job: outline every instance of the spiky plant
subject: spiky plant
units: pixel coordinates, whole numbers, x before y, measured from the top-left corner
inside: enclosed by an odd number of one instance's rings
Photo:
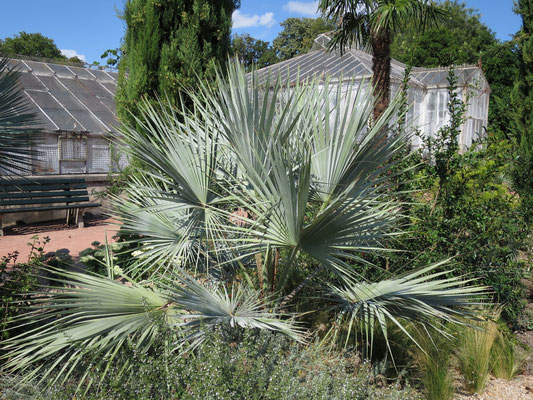
[[[262,86],[237,65],[230,65],[227,77],[219,76],[216,89],[205,87],[193,95],[194,109],[175,109],[162,100],[158,107],[145,101],[135,127],[126,126],[121,130],[124,146],[141,167],[132,177],[125,199],[115,199],[123,230],[138,237],[139,259],[122,276],[129,276],[130,287],[116,281],[111,264],[107,279],[74,273],[62,273],[59,287],[38,297],[35,313],[24,318],[39,318],[44,326],[4,342],[8,355],[8,371],[25,371],[28,377],[44,377],[55,368],[64,380],[84,355],[104,357],[108,364],[126,341],[146,352],[161,326],[168,327],[177,349],[190,351],[205,338],[203,331],[223,325],[245,329],[268,329],[301,339],[300,328],[289,308],[314,277],[334,277],[333,281],[319,281],[325,290],[335,291],[337,301],[324,300],[324,307],[363,321],[370,332],[387,318],[400,325],[400,321],[412,321],[424,325],[437,318],[459,323],[458,316],[469,315],[468,308],[484,290],[480,288],[462,289],[463,282],[434,272],[435,265],[412,275],[372,284],[354,272],[361,252],[383,247],[382,240],[398,233],[397,220],[401,205],[396,200],[387,172],[408,138],[408,134],[390,132],[389,121],[398,113],[396,103],[369,127],[374,103],[367,85],[336,85],[316,81],[293,85],[277,80]],[[294,285],[294,272],[302,259],[311,260],[304,268],[306,276]],[[29,368],[45,359],[40,370]]]
[[[18,82],[19,72],[9,67],[9,59],[0,57],[0,176],[4,175],[23,174],[29,172],[31,168],[32,158],[31,144],[35,137],[36,131],[37,118],[29,106],[21,90]]]

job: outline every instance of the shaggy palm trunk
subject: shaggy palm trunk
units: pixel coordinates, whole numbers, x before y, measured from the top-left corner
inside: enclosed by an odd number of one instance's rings
[[[391,60],[390,52],[391,36],[389,32],[377,32],[372,34],[371,39],[371,44],[373,52],[373,82],[376,100],[374,107],[373,117],[375,122],[389,106],[390,100],[390,82]]]

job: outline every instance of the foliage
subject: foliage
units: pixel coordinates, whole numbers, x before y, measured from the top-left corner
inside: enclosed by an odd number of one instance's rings
[[[516,12],[522,16],[522,28],[518,35],[518,51],[520,63],[519,78],[513,91],[512,104],[515,111],[512,122],[514,141],[516,145],[515,162],[512,174],[515,187],[527,200],[529,211],[533,210],[533,178],[531,172],[533,168],[533,91],[532,87],[533,77],[533,4],[532,0],[519,0],[516,4]]]
[[[279,33],[277,37],[273,40],[272,47],[278,57],[281,61],[290,59],[298,55],[307,53],[311,48],[317,36],[325,32],[331,31],[336,27],[333,20],[322,18],[288,18],[280,24],[283,29]]]
[[[409,26],[404,30],[396,34],[391,45],[391,54],[393,58],[412,65],[424,67],[431,67],[448,66],[454,64],[476,64],[481,57],[485,62],[485,55],[490,48],[498,43],[494,33],[480,20],[480,15],[476,10],[468,8],[464,3],[457,0],[447,0],[437,5],[446,14],[438,25],[429,27],[422,31],[415,26]]]
[[[37,124],[37,118],[29,105],[18,84],[19,72],[8,69],[8,59],[4,58],[0,58],[0,175],[5,175],[20,174],[30,171],[32,162],[31,157],[33,153],[29,148],[37,132],[35,128]]]
[[[232,36],[231,49],[231,54],[239,59],[239,61],[244,67],[247,72],[251,71],[254,66],[257,68],[262,68],[266,66],[274,64],[279,61],[279,59],[274,49],[270,46],[268,42],[256,39],[245,33],[241,35],[235,34]]]
[[[73,379],[67,386],[55,386],[38,396],[36,389],[27,388],[27,398],[44,398],[58,400],[75,398],[84,400],[97,399],[131,399],[133,394],[137,400],[150,399],[181,399],[185,400],[244,399],[272,400],[285,399],[367,399],[378,400],[393,399],[412,400],[421,399],[412,388],[397,386],[383,387],[374,378],[369,366],[342,354],[324,352],[314,347],[302,347],[282,336],[260,331],[235,332],[221,329],[212,334],[209,340],[199,348],[194,357],[179,357],[172,353],[172,346],[163,334],[159,336],[157,345],[151,353],[139,353],[129,346],[117,354],[118,364],[131,363],[132,367],[125,376],[116,369],[109,370],[109,377],[98,386],[93,386],[86,395],[75,394],[77,379]],[[90,379],[97,380],[102,365],[82,361],[75,374],[82,375],[88,369]],[[11,390],[6,383],[4,392],[9,400]]]
[[[528,357],[528,352],[522,350],[516,340],[510,332],[503,332],[499,332],[499,333],[492,348],[491,353],[490,367],[492,373],[496,378],[510,380],[514,378],[520,371]]]
[[[52,39],[46,37],[39,33],[27,33],[23,31],[11,38],[6,38],[2,41],[0,41],[0,54],[18,55],[22,55],[34,57],[40,57],[52,59],[67,59],[61,53]]]
[[[215,73],[215,67],[226,62],[230,44],[231,18],[232,13],[239,4],[237,0],[128,0],[125,5],[123,17],[127,25],[119,68],[118,88],[116,97],[118,113],[122,123],[132,122],[137,110],[139,99],[145,96],[153,99],[157,95],[166,96],[171,102],[177,103],[184,94],[183,90],[197,87],[200,80],[213,80]]]
[[[440,335],[435,335],[423,330],[417,330],[414,335],[420,347],[415,350],[414,358],[417,364],[417,373],[421,375],[421,381],[427,400],[449,400],[453,399],[454,392],[453,379],[451,364],[453,341]]]
[[[480,393],[485,389],[490,373],[491,351],[494,343],[498,335],[498,327],[496,323],[488,319],[483,321],[474,322],[472,327],[463,328],[457,335],[459,342],[457,350],[457,356],[459,360],[459,366],[465,380],[465,383],[468,389],[475,393]]]
[[[514,41],[504,42],[497,40],[493,31],[481,22],[480,15],[475,9],[467,8],[464,2],[447,0],[437,5],[447,14],[438,25],[429,27],[423,31],[414,26],[396,34],[391,45],[391,56],[400,61],[411,65],[423,67],[434,67],[464,64],[477,64],[482,67],[491,89],[491,103],[489,109],[489,130],[503,139],[511,139],[509,130],[511,115],[509,104],[511,100],[511,92],[518,75],[518,59]]]
[[[526,267],[518,256],[526,247],[532,225],[526,221],[527,214],[522,205],[522,199],[514,193],[505,177],[510,169],[508,163],[512,149],[508,142],[489,134],[485,141],[474,145],[462,153],[458,153],[458,139],[464,107],[456,96],[452,85],[449,99],[450,123],[437,133],[435,137],[428,140],[415,159],[404,161],[400,158],[398,166],[392,169],[393,177],[396,170],[411,167],[410,172],[398,183],[404,192],[401,196],[404,202],[402,209],[408,233],[403,237],[391,240],[389,246],[404,251],[378,256],[366,253],[365,258],[392,272],[421,268],[426,265],[453,256],[455,276],[466,275],[478,279],[480,283],[493,289],[493,301],[503,304],[502,318],[515,327],[525,306],[522,278]],[[375,274],[373,279],[379,278],[381,274]]]
[[[377,100],[374,109],[374,119],[378,118],[388,107],[390,100],[391,44],[395,34],[404,30],[409,26],[414,26],[420,30],[424,30],[426,26],[439,20],[443,14],[440,8],[436,8],[432,0],[386,0],[377,2],[373,0],[320,0],[319,9],[326,17],[340,22],[332,34],[332,39],[329,45],[330,49],[337,48],[342,52],[354,43],[357,47],[372,47],[372,79]]]
[[[16,317],[24,312],[26,308],[31,302],[32,294],[38,287],[38,283],[35,273],[37,266],[44,258],[44,251],[46,244],[50,241],[49,237],[45,237],[41,239],[37,236],[33,236],[32,241],[27,243],[30,248],[30,254],[27,260],[22,263],[18,262],[20,253],[16,251],[0,258],[0,339],[4,340],[24,330],[13,328],[13,321]]]
[[[366,333],[383,326],[385,317],[397,324],[411,320],[423,327],[434,318],[463,323],[459,316],[467,318],[485,291],[480,287],[464,287],[464,281],[432,273],[439,264],[405,276],[372,284],[356,273],[353,263],[362,263],[361,252],[381,247],[381,242],[395,234],[399,207],[393,185],[383,186],[393,158],[406,144],[406,133],[384,136],[390,119],[397,114],[397,104],[368,129],[374,103],[372,92],[347,90],[347,107],[339,108],[330,100],[344,92],[341,82],[335,90],[323,90],[321,80],[297,87],[288,93],[278,80],[264,98],[261,85],[252,76],[251,87],[241,66],[231,64],[228,77],[220,76],[215,89],[205,86],[199,94],[190,94],[196,108],[191,112],[183,105],[181,111],[163,102],[157,107],[144,101],[138,127],[124,125],[121,133],[131,157],[142,162],[144,172],[133,175],[125,198],[116,198],[124,232],[139,236],[132,240],[142,245],[137,263],[128,269],[133,279],[113,264],[112,257],[106,252],[107,277],[48,269],[56,275],[54,289],[35,297],[38,305],[25,317],[39,322],[40,328],[6,340],[3,348],[9,352],[6,370],[23,372],[26,380],[43,379],[59,368],[58,382],[65,382],[73,368],[91,352],[106,368],[115,368],[114,356],[129,342],[140,352],[150,352],[161,329],[174,332],[169,337],[176,349],[189,353],[206,340],[207,334],[220,327],[272,330],[302,341],[303,324],[294,320],[300,314],[290,308],[316,276],[323,301],[320,309],[338,315],[346,311],[346,302],[326,300],[329,291],[348,301],[353,319],[365,325]],[[367,308],[380,307],[375,318],[357,315],[357,303]]]

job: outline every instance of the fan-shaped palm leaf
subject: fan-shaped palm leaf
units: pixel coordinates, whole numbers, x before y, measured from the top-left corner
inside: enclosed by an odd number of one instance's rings
[[[381,330],[390,350],[387,331],[387,321],[395,324],[416,343],[403,324],[408,322],[434,328],[438,332],[444,335],[448,334],[433,323],[436,321],[448,321],[455,324],[466,325],[465,318],[473,318],[476,314],[475,306],[481,305],[484,297],[489,293],[487,287],[473,286],[467,286],[472,280],[468,280],[463,277],[448,277],[452,271],[435,271],[448,261],[444,261],[403,276],[374,283],[349,281],[342,287],[336,287],[330,284],[331,296],[337,304],[336,308],[339,314],[339,320],[348,324],[348,339],[353,328],[360,327],[366,336],[367,346],[371,351],[374,330],[377,326]]]
[[[51,279],[61,285],[49,286],[36,296],[29,312],[18,319],[20,324],[34,324],[38,326],[3,342],[2,349],[6,352],[4,369],[23,374],[24,378],[21,383],[36,380],[53,384],[59,380],[63,383],[81,361],[91,357],[105,360],[106,367],[102,375],[103,379],[117,352],[125,345],[131,343],[139,351],[147,351],[153,348],[157,336],[164,330],[166,335],[172,334],[176,347],[188,351],[202,342],[207,329],[226,324],[251,329],[265,329],[280,332],[300,341],[299,329],[286,316],[268,311],[268,305],[261,301],[257,293],[235,286],[229,293],[215,285],[209,288],[185,274],[171,276],[166,283],[148,282],[136,283],[130,280],[124,283],[107,278],[49,268],[43,270],[58,277]]]
[[[31,169],[32,159],[32,154],[31,145],[36,133],[36,129],[37,120],[36,116],[30,108],[20,88],[18,81],[19,77],[19,73],[15,70],[9,68],[9,59],[0,57],[0,175],[8,175],[28,173]]]

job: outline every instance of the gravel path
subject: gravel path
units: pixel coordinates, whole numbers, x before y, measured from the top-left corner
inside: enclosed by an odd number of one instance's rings
[[[481,394],[469,395],[460,393],[456,395],[455,400],[464,400],[468,399],[477,400],[533,400],[533,376],[529,375],[521,375],[510,381],[499,379],[491,379],[488,384],[486,390]]]

